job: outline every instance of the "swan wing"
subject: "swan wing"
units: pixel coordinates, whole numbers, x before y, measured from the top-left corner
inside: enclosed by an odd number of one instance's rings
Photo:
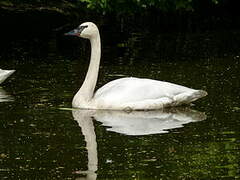
[[[187,103],[199,98],[197,94],[198,90],[196,90],[179,85],[167,82],[154,80],[150,79],[134,78],[122,78],[110,82],[105,85],[96,91],[93,100],[98,104],[104,105],[109,109],[108,105],[121,107],[119,106],[123,105],[128,106],[131,108],[131,106],[136,107],[136,109],[156,109],[155,105],[160,103],[161,105],[166,104],[170,104],[168,105],[172,106],[174,102],[177,105],[181,104],[181,102]]]

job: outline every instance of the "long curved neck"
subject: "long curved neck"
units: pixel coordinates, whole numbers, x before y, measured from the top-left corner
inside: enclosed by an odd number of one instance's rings
[[[79,91],[80,92],[84,94],[85,100],[90,100],[93,96],[94,90],[97,82],[99,67],[100,63],[101,51],[101,44],[99,32],[97,35],[90,39],[91,47],[91,55],[89,67],[84,81]]]

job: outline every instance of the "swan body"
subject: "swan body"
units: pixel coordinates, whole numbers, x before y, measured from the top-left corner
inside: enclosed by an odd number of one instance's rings
[[[6,80],[9,76],[15,72],[15,70],[4,70],[0,69],[0,84]]]
[[[99,68],[101,52],[101,48],[100,35],[97,27],[94,23],[90,22],[85,22],[75,29],[65,34],[67,35],[71,35],[89,39],[91,44],[91,57],[89,66],[87,74],[83,83],[81,87],[74,97],[72,102],[72,106],[76,108],[89,109],[102,109],[125,110],[149,110],[160,109],[166,107],[178,106],[184,104],[188,104],[198,99],[207,95],[207,92],[203,90],[197,90],[186,87],[179,85],[167,82],[149,79],[136,78],[132,77],[128,78],[121,78],[110,82],[105,85],[99,89],[94,93],[95,87],[96,86]]]

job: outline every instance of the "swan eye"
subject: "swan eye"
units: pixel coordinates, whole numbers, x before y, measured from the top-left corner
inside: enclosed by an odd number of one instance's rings
[[[84,25],[86,26],[82,26],[78,27],[78,32],[81,33],[84,29],[88,27],[88,25]]]

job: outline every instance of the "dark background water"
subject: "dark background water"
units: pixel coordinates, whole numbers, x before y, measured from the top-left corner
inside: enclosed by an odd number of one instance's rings
[[[113,25],[100,24],[100,28],[102,40],[102,57],[99,78],[97,87],[119,77],[131,76],[151,78],[175,83],[198,89],[203,89],[208,92],[208,96],[196,102],[192,109],[205,114],[205,120],[192,123],[187,123],[180,128],[168,128],[168,132],[145,135],[132,136],[111,131],[111,126],[106,127],[96,118],[91,118],[82,112],[75,114],[70,110],[72,98],[82,83],[89,63],[89,44],[87,40],[75,38],[64,37],[62,30],[54,33],[44,34],[27,33],[23,35],[17,33],[12,36],[2,37],[0,55],[1,69],[16,69],[15,73],[1,86],[0,93],[4,90],[14,101],[0,103],[0,173],[1,179],[74,179],[80,177],[90,179],[211,179],[239,178],[240,141],[239,128],[239,55],[240,34],[237,30],[227,31],[209,31],[194,33],[172,32],[171,33],[154,31],[139,28],[120,29]],[[151,126],[151,121],[146,124]]]

